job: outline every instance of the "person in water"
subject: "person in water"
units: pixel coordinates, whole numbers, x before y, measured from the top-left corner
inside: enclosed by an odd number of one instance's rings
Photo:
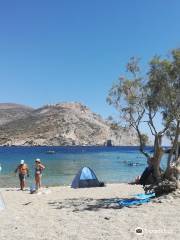
[[[36,159],[35,162],[35,177],[36,189],[39,190],[37,189],[41,188],[41,183],[42,173],[45,168],[45,167],[42,163],[41,165],[41,161],[40,159]]]
[[[15,170],[15,175],[18,171],[19,175],[20,187],[21,190],[24,190],[25,186],[26,175],[28,178],[29,176],[29,169],[27,165],[28,164],[25,164],[24,160],[21,160],[20,163]]]

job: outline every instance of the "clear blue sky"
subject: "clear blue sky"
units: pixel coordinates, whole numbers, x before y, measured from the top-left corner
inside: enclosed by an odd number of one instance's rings
[[[131,56],[140,56],[145,64],[154,54],[166,54],[169,50],[180,46],[180,0],[167,1],[163,0],[90,0],[32,0],[28,1],[20,0],[7,0],[5,1],[0,1],[0,82],[1,89],[0,102],[12,102],[25,104],[36,107],[49,103],[54,103],[64,101],[76,101],[84,103],[94,111],[106,117],[112,113],[111,109],[106,103],[106,98],[108,91],[112,84],[123,71],[126,63]]]

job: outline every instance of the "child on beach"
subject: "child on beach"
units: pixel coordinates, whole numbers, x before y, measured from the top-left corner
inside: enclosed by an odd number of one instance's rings
[[[25,164],[24,160],[21,160],[20,163],[15,170],[15,175],[18,171],[19,175],[20,187],[21,190],[24,190],[25,186],[25,180],[26,176],[29,177],[29,169],[27,165],[28,164]]]
[[[42,172],[45,168],[45,167],[42,163],[41,165],[41,161],[40,159],[36,159],[35,162],[35,177],[36,189],[37,191],[40,187],[41,189],[41,184]]]

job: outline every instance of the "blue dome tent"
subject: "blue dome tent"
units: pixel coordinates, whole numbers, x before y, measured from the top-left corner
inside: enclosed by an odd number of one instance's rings
[[[72,188],[80,188],[97,187],[104,186],[104,184],[98,180],[95,174],[92,169],[91,169],[88,167],[85,167],[81,168],[74,178],[71,185]]]

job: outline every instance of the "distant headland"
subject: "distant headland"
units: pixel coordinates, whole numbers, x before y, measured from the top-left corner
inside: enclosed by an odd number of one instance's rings
[[[52,105],[46,105],[37,109],[18,104],[10,103],[0,103],[0,146],[64,146],[75,145],[94,146],[111,144],[115,146],[134,145],[138,145],[138,139],[133,129],[121,127],[117,125],[116,126],[109,120],[105,120],[98,114],[94,113],[86,106],[76,102],[67,102],[63,103],[59,103]]]

